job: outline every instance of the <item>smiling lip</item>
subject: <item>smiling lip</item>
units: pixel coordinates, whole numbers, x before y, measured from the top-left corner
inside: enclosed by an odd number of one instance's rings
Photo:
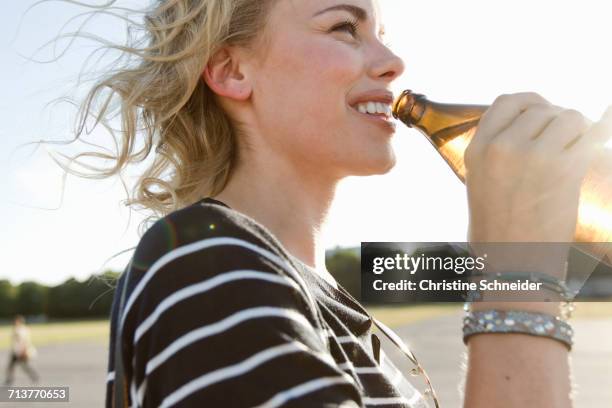
[[[382,114],[374,114],[362,113],[350,106],[350,108],[353,112],[367,120],[371,121],[383,127],[388,131],[395,132],[396,128],[396,124],[392,117]]]
[[[394,96],[392,92],[384,88],[382,89],[375,89],[364,92],[354,97],[349,100],[349,108],[357,114],[367,120],[377,124],[388,131],[395,132],[396,126],[392,116],[379,113],[371,114],[361,112],[356,108],[360,103],[375,102],[382,103],[386,105],[391,105],[394,100]]]
[[[392,104],[394,100],[394,96],[392,92],[382,89],[378,90],[373,90],[365,92],[350,100],[349,103],[350,106],[356,106],[360,103],[369,102],[378,102],[386,104]]]

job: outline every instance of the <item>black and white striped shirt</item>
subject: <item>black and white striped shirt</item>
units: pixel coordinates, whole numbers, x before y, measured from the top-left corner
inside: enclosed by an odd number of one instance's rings
[[[422,402],[420,395],[406,380],[379,350],[374,350],[371,338],[372,321],[365,309],[340,286],[335,288],[307,266],[291,256],[265,228],[251,219],[212,199],[205,199],[160,219],[142,237],[129,264],[131,280],[125,283],[125,272],[119,280],[112,309],[106,406],[111,408],[114,382],[114,338],[118,325],[122,326],[123,358],[128,386],[130,407],[335,407],[348,400],[358,407],[418,407]],[[118,322],[118,297],[124,284],[128,285],[123,316]]]

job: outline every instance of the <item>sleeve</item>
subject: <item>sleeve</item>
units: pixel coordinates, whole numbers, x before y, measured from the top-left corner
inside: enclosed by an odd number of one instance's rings
[[[148,269],[132,294],[136,299],[127,312],[124,340],[133,344],[133,373],[130,386],[131,406],[158,407],[191,407],[195,406],[228,407],[363,407],[363,402],[359,388],[351,377],[337,366],[327,348],[325,334],[318,326],[315,312],[304,289],[287,271],[282,259],[250,237],[216,234],[180,247],[165,254]]]
[[[105,408],[113,408],[113,394],[115,382],[115,369],[114,365],[116,332],[116,327],[118,320],[119,297],[125,283],[127,268],[126,268],[117,280],[115,288],[115,295],[113,298],[111,309],[109,316],[110,325],[109,336],[109,343],[106,378]]]

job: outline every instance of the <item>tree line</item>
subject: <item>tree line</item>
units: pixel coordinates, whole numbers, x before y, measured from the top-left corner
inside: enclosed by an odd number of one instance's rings
[[[108,270],[102,274],[94,275],[82,281],[72,278],[56,286],[48,286],[32,281],[26,281],[14,286],[9,280],[0,280],[0,319],[9,319],[18,314],[29,316],[44,316],[48,318],[100,318],[109,317],[115,290],[116,282],[121,273]],[[359,298],[360,286],[360,258],[358,252],[353,249],[342,249],[338,248],[327,252],[327,268],[345,288],[354,296]]]
[[[10,318],[17,314],[29,316],[45,316],[49,318],[88,318],[109,317],[114,290],[119,273],[110,270],[98,275],[94,275],[83,281],[71,278],[56,286],[48,286],[32,281],[26,281],[14,286],[7,280],[0,280],[0,318]]]

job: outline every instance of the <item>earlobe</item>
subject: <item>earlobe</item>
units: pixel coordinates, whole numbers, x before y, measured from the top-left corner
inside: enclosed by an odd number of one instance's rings
[[[236,53],[232,53],[230,49],[224,48],[215,53],[209,61],[204,70],[202,77],[211,90],[217,94],[228,98],[242,101],[248,99],[251,93],[251,85],[249,80],[245,74],[241,71],[241,66],[237,57]]]

